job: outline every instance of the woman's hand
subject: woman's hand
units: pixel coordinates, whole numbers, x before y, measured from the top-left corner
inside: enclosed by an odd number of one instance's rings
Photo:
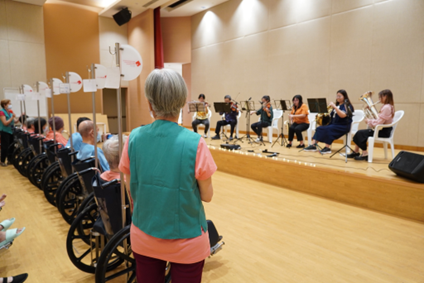
[[[331,101],[329,105],[333,108],[335,109],[337,106],[332,102]]]
[[[255,111],[250,111],[250,115],[252,115],[257,112]]]

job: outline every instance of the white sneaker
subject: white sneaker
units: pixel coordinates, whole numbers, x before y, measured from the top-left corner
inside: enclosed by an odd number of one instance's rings
[[[204,138],[206,139],[208,137],[205,133]]]
[[[256,142],[260,142],[260,138],[259,137],[254,141]]]

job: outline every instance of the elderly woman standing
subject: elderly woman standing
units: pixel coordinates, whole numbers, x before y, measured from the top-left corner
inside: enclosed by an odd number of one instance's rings
[[[164,282],[166,261],[171,262],[171,275],[173,283],[188,283],[201,282],[204,260],[210,253],[206,219],[202,201],[210,202],[213,195],[213,189],[211,177],[217,168],[205,141],[197,134],[177,125],[180,110],[186,103],[187,89],[183,78],[175,71],[164,69],[152,71],[145,82],[145,95],[155,120],[152,124],[137,128],[132,131],[125,145],[119,167],[126,177],[134,203],[131,231],[131,244],[137,264],[137,282]]]
[[[12,107],[11,101],[9,99],[5,99],[0,102],[1,106],[0,113],[0,124],[1,146],[1,161],[0,166],[7,166],[6,158],[9,154],[9,146],[13,141],[13,128],[15,120],[15,114],[11,111]]]

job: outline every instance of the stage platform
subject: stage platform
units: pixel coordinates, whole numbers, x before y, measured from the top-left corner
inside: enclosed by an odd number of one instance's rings
[[[345,164],[345,158],[338,153],[331,158],[330,154],[322,155],[318,152],[306,152],[296,148],[298,142],[294,141],[294,147],[289,149],[277,143],[272,147],[268,141],[265,145],[249,144],[246,140],[236,143],[241,146],[241,150],[229,151],[220,149],[220,144],[226,143],[222,140],[211,140],[209,137],[206,141],[210,149],[220,171],[309,194],[404,218],[424,222],[424,185],[399,177],[388,169],[388,165],[392,159],[390,151],[388,153],[388,159],[384,159],[384,152],[382,148],[374,148],[374,160],[371,164],[366,161],[357,161],[349,159]],[[270,154],[262,152],[266,150],[279,153],[277,157],[265,157]],[[341,144],[333,144],[332,152],[336,151],[344,145]],[[400,151],[395,150],[395,155]],[[255,152],[247,152],[251,149]]]

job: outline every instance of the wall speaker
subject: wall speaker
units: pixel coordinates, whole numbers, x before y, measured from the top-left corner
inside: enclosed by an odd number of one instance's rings
[[[389,164],[389,169],[398,175],[424,184],[424,155],[417,154],[405,151],[401,151]]]
[[[130,21],[131,17],[131,11],[128,10],[128,8],[123,8],[122,10],[117,13],[113,15],[113,17],[116,23],[120,26],[121,26],[124,24],[125,24]]]

